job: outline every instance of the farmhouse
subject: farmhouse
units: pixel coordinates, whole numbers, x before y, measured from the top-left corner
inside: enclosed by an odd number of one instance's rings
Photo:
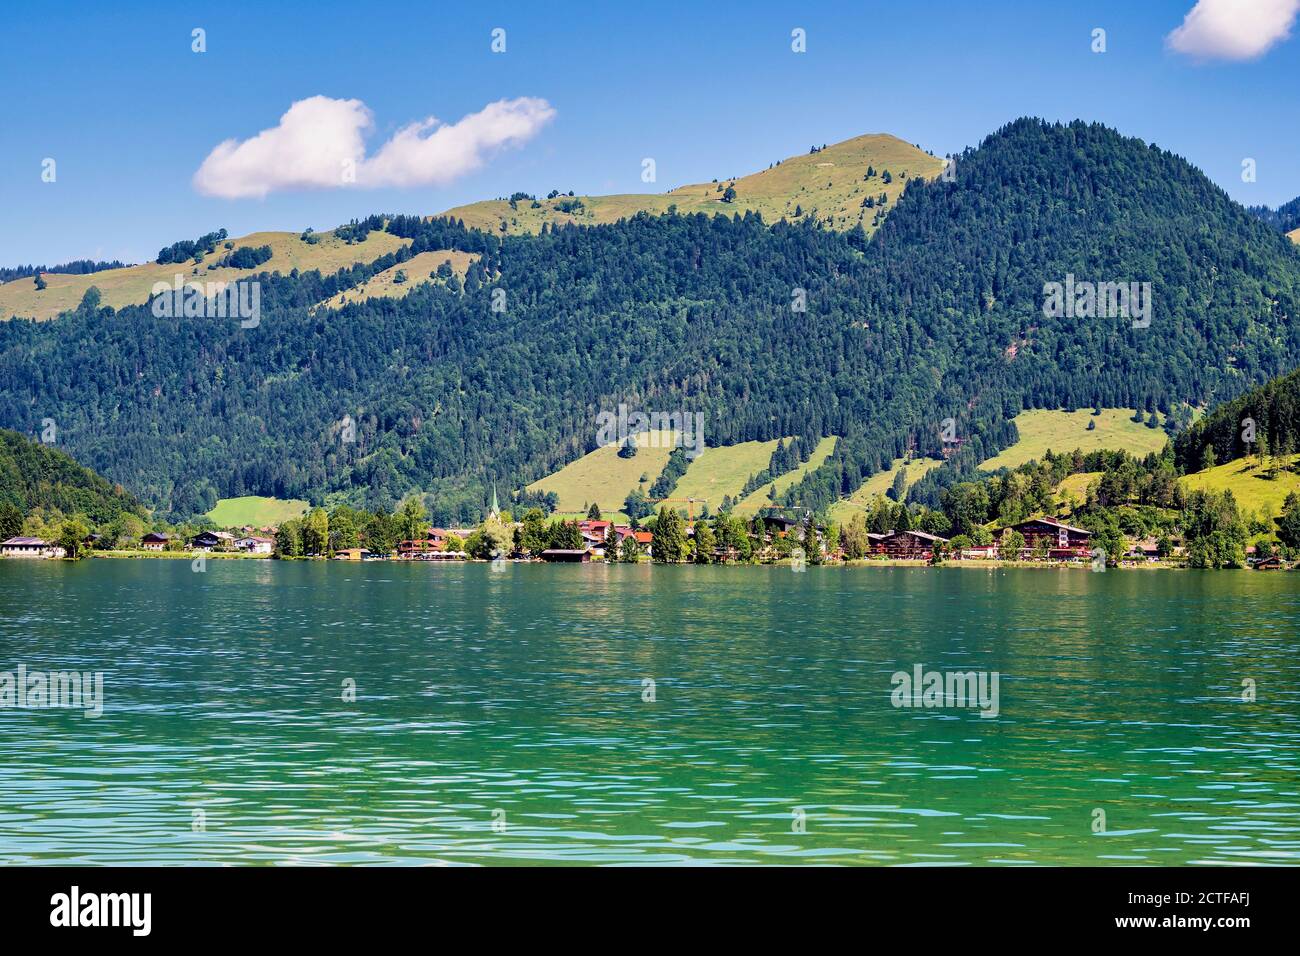
[[[65,548],[35,537],[15,536],[0,543],[0,554],[5,557],[26,558],[60,558],[65,556]]]
[[[150,532],[142,537],[141,542],[141,548],[145,550],[156,551],[163,551],[170,540],[170,535],[164,533]]]
[[[780,537],[786,536],[791,530],[796,528],[803,523],[800,519],[791,516],[776,509],[765,509],[761,514],[761,519],[766,530],[775,534]]]
[[[1155,561],[1159,559],[1159,551],[1156,539],[1148,537],[1133,543],[1124,556],[1128,560],[1136,560]]]
[[[593,553],[596,557],[603,557],[605,552],[605,539],[603,534],[598,534],[580,529],[580,533],[587,549]]]
[[[607,520],[589,519],[585,519],[578,522],[578,530],[586,537],[589,535],[598,538],[603,542],[609,527],[614,523]]]
[[[234,543],[236,548],[243,552],[255,554],[271,554],[274,549],[275,539],[250,535],[236,539]]]
[[[626,539],[633,538],[641,552],[648,555],[652,553],[653,539],[653,533],[649,531],[635,530],[628,526],[614,526],[620,547]]]
[[[235,543],[234,535],[228,532],[218,531],[203,531],[191,540],[191,545],[194,549],[206,551],[217,550],[228,550],[234,547]]]

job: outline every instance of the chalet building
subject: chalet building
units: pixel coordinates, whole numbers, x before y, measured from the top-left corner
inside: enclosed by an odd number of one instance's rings
[[[368,549],[357,547],[335,551],[334,560],[359,561],[364,560],[370,553]]]
[[[1159,554],[1156,539],[1152,538],[1146,538],[1134,543],[1125,554],[1125,558],[1129,560],[1136,560],[1155,561],[1159,559]]]
[[[274,551],[275,539],[250,535],[234,540],[235,547],[240,551],[253,554],[270,554]]]
[[[152,532],[143,536],[141,540],[141,548],[145,550],[156,551],[163,551],[171,539],[169,534]]]
[[[884,554],[891,559],[918,559],[929,560],[937,543],[946,543],[948,539],[917,530],[908,530],[904,531],[893,531],[883,537],[882,545]]]
[[[591,561],[592,556],[589,550],[583,549],[547,549],[542,551],[540,556],[543,561],[556,562],[587,563]]]
[[[204,531],[194,537],[191,541],[192,548],[205,551],[218,550],[232,550],[235,546],[235,537],[231,533],[220,531]]]
[[[428,528],[422,538],[400,541],[398,547],[398,557],[423,557],[446,551],[450,537],[454,532],[439,528]]]
[[[43,539],[34,537],[16,536],[8,539],[0,544],[0,553],[3,557],[40,559],[45,558],[61,558],[65,556],[65,550],[62,546],[56,545]]]
[[[649,531],[635,530],[627,526],[616,526],[615,531],[618,537],[620,548],[626,539],[630,537],[634,539],[641,553],[652,556],[653,538],[653,533]]]
[[[578,530],[585,537],[590,535],[603,541],[609,528],[614,523],[607,520],[589,519],[585,519],[578,522]]]
[[[1052,517],[1041,517],[1029,519],[1012,525],[1002,531],[1013,530],[1017,531],[1023,536],[1025,543],[1024,555],[1028,555],[1040,546],[1040,542],[1044,542],[1048,548],[1050,557],[1065,559],[1086,556],[1090,549],[1090,534],[1087,530],[1068,525]]]
[[[879,533],[867,532],[868,553],[881,554],[885,554],[884,539],[893,532],[883,533]]]
[[[1277,555],[1273,555],[1268,557],[1255,560],[1251,566],[1256,570],[1284,570],[1286,566],[1282,559]]]
[[[436,542],[427,538],[410,540],[403,540],[398,543],[397,551],[399,558],[417,558],[445,551],[445,540],[441,542]]]
[[[768,509],[760,513],[766,531],[782,538],[804,523],[804,520],[773,509]]]

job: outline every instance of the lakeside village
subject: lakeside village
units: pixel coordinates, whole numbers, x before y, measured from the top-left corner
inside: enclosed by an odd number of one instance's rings
[[[64,559],[135,556],[345,560],[350,561],[528,561],[574,563],[601,561],[609,563],[792,564],[798,571],[807,565],[880,563],[912,565],[983,562],[1065,567],[1189,566],[1183,546],[1168,537],[1127,540],[1118,549],[1113,541],[1097,542],[1090,531],[1046,514],[949,538],[915,526],[870,532],[864,512],[842,525],[775,507],[763,509],[748,519],[725,511],[709,519],[691,519],[666,505],[644,523],[634,520],[626,525],[603,519],[594,504],[584,520],[548,520],[542,509],[530,508],[518,522],[499,508],[495,493],[487,519],[476,528],[429,528],[423,504],[412,498],[391,515],[339,507],[328,513],[321,507],[274,527],[245,526],[235,531],[205,529],[189,536],[166,531],[149,531],[127,541],[80,529],[69,534],[67,521],[58,540],[19,534],[0,542],[3,558]],[[1243,566],[1259,570],[1286,570],[1292,564],[1266,545],[1245,547]],[[909,512],[900,506],[894,515],[908,522]]]

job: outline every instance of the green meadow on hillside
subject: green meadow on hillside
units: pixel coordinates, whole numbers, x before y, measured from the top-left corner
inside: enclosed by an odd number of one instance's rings
[[[244,496],[233,498],[220,499],[215,507],[205,515],[218,527],[273,526],[291,518],[299,517],[310,507],[307,501],[293,499],[287,500],[258,496]]]
[[[702,212],[744,215],[747,211],[761,213],[765,220],[815,218],[841,231],[860,225],[869,233],[874,231],[873,217],[879,206],[867,208],[862,204],[868,197],[877,202],[882,193],[886,196],[885,211],[891,210],[911,177],[936,178],[943,170],[943,161],[889,134],[868,134],[790,158],[754,174],[677,187],[666,193],[543,198],[515,200],[488,200],[451,209],[440,215],[460,219],[469,227],[505,234],[537,233],[544,222],[590,224],[611,223],[643,211],[662,215],[673,205],[682,214]],[[728,186],[736,192],[732,201],[722,201]],[[891,182],[884,182],[884,172],[889,171]]]
[[[734,512],[739,515],[752,515],[762,508],[770,506],[769,489],[775,484],[778,495],[800,481],[804,476],[820,467],[834,450],[837,439],[833,436],[822,438],[810,456],[809,460],[796,469],[781,476],[757,489],[734,506]]]
[[[678,481],[672,493],[673,498],[694,498],[698,501],[707,501],[711,512],[716,513],[725,496],[738,497],[750,475],[757,474],[768,468],[772,454],[779,440],[745,442],[730,446],[708,447],[690,464],[686,472]]]
[[[1108,408],[1095,417],[1091,408],[1072,411],[1034,409],[1022,412],[1014,418],[1021,438],[1018,442],[980,465],[981,470],[992,471],[1002,467],[1014,467],[1040,458],[1049,450],[1059,453],[1080,449],[1085,452],[1100,450],[1126,450],[1140,457],[1161,450],[1169,439],[1162,428],[1152,428],[1132,421],[1133,409]],[[1096,429],[1088,431],[1088,421],[1096,421]]]
[[[435,280],[430,275],[443,264],[448,264],[455,275],[463,279],[470,264],[480,258],[479,253],[470,253],[454,250],[439,250],[418,253],[406,261],[382,271],[352,288],[343,290],[322,304],[329,308],[339,308],[348,303],[362,301],[369,298],[402,298],[418,286]],[[402,281],[397,281],[400,274]]]
[[[47,289],[37,290],[32,278],[17,279],[0,285],[0,320],[17,315],[45,320],[77,307],[91,285],[100,290],[102,304],[118,308],[147,302],[155,282],[173,283],[179,273],[187,280],[206,282],[228,282],[263,272],[290,273],[295,267],[301,271],[319,270],[327,275],[347,266],[372,261],[409,243],[386,232],[371,231],[365,240],[350,245],[330,232],[315,234],[318,241],[309,244],[296,232],[260,232],[223,241],[199,266],[190,262],[162,264],[154,262],[82,275],[43,273]],[[227,255],[226,242],[233,248],[271,246],[272,258],[251,270],[226,267],[209,270],[207,264]]]
[[[1268,477],[1269,468],[1258,457],[1242,458],[1208,469],[1188,475],[1181,479],[1185,488],[1189,490],[1221,491],[1231,490],[1239,506],[1248,511],[1267,512],[1275,515],[1279,513],[1288,493],[1300,491],[1300,475],[1293,470],[1300,461],[1300,455],[1293,455],[1285,463],[1288,467],[1279,468],[1275,478]]]
[[[620,458],[614,445],[601,447],[528,486],[529,491],[555,492],[559,499],[557,512],[585,515],[586,507],[595,502],[603,513],[614,514],[622,508],[627,495],[638,488],[647,491],[664,468],[673,447],[674,432],[646,432],[641,434],[645,441],[659,447],[639,447],[636,456],[629,458]]]
[[[849,497],[838,502],[829,510],[830,519],[840,523],[848,522],[855,514],[869,509],[872,499],[886,494],[892,486],[896,475],[902,468],[905,472],[905,479],[908,487],[932,469],[942,464],[941,460],[924,458],[913,459],[906,461],[901,458],[894,460],[890,468],[873,475]]]
[[[1087,488],[1094,481],[1102,478],[1102,472],[1083,472],[1067,476],[1057,485],[1056,492],[1061,501],[1073,511],[1075,507],[1084,504],[1087,499]]]

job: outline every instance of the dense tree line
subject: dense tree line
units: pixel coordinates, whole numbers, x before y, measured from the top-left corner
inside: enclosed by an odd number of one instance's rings
[[[108,523],[124,512],[142,516],[146,513],[138,500],[121,487],[81,465],[56,447],[36,442],[14,431],[0,429],[0,500],[25,515],[41,509],[71,514],[83,514],[96,523]]]
[[[1300,196],[1275,209],[1265,206],[1250,206],[1248,211],[1280,232],[1287,233],[1300,227]]]
[[[181,240],[161,249],[156,260],[158,264],[186,263],[192,260],[196,261],[204,256],[213,252],[218,244],[227,238],[227,231],[223,228],[214,232],[206,234],[195,240]]]
[[[0,267],[0,283],[11,281],[15,279],[35,277],[43,273],[84,275],[110,269],[125,268],[127,264],[118,260],[100,261],[82,259],[49,266],[24,265],[15,267]]]
[[[1286,458],[1300,449],[1300,370],[1273,380],[1215,409],[1176,437],[1174,444],[1175,458],[1181,468],[1191,472],[1253,454]]]

